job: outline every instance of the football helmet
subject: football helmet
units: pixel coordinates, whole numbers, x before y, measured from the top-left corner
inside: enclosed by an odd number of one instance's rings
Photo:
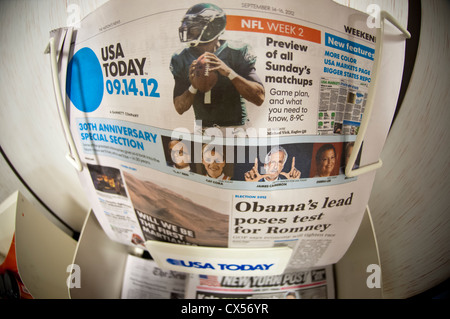
[[[226,24],[226,16],[223,10],[214,4],[203,3],[195,5],[188,10],[181,22],[181,26],[179,28],[179,34],[181,42],[186,43],[192,47],[194,47],[201,43],[207,43],[214,40],[224,32]]]

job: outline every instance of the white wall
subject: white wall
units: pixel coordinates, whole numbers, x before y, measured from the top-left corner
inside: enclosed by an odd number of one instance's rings
[[[408,90],[397,118],[394,123],[381,156],[384,165],[377,173],[369,205],[371,209],[378,238],[384,282],[384,290],[386,298],[397,297],[409,297],[432,287],[450,277],[450,150],[449,146],[450,134],[449,126],[450,120],[450,82],[449,67],[450,63],[449,40],[450,22],[449,24],[450,1],[423,1],[421,31],[419,46],[415,65]]]
[[[43,0],[1,0],[0,5],[0,96],[2,100],[0,107],[0,144],[7,157],[25,181],[49,208],[57,214],[75,231],[80,231],[89,206],[74,170],[65,159],[67,148],[60,124],[52,86],[49,55],[43,54],[48,42],[50,30],[66,25],[67,20],[73,12],[67,12],[68,4],[78,4],[80,9],[79,14],[83,16],[105,1]],[[2,158],[1,165],[2,186],[0,190],[0,202],[21,186]],[[26,197],[42,209],[29,193]]]
[[[384,165],[377,173],[373,189],[369,203],[378,240],[383,277],[384,297],[389,298],[405,298],[413,296],[437,285],[450,277],[450,151],[449,144],[450,132],[449,128],[450,116],[450,80],[449,67],[450,63],[449,40],[450,23],[448,18],[450,13],[450,2],[438,0],[422,1],[421,31],[415,66],[407,92],[381,155]],[[385,10],[391,13],[406,27],[406,1],[360,1],[336,1],[364,11],[368,3],[378,3]]]

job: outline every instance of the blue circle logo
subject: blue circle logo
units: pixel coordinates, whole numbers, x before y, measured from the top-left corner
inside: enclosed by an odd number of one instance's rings
[[[103,97],[104,89],[103,76],[100,63],[94,52],[89,48],[83,48],[75,53],[68,65],[67,75],[66,92],[74,106],[79,110],[87,113],[95,111],[100,105]]]

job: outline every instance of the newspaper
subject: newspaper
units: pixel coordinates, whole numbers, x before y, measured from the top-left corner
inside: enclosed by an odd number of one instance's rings
[[[343,256],[356,234],[368,201],[374,177],[372,173],[350,178],[344,176],[344,168],[357,134],[368,96],[376,43],[375,30],[367,27],[367,14],[324,0],[312,2],[299,0],[247,2],[233,0],[215,1],[216,5],[187,1],[150,2],[143,0],[122,1],[111,0],[85,18],[74,32],[71,58],[68,65],[66,91],[69,102],[70,127],[84,168],[79,176],[97,218],[108,236],[115,241],[144,248],[145,241],[154,240],[183,245],[246,248],[289,246],[294,251],[286,272],[334,264]],[[205,50],[209,52],[205,69],[216,77],[216,83],[205,93],[192,74],[193,61],[200,65],[199,55]],[[355,165],[365,165],[377,161],[381,148],[364,145]],[[205,86],[214,80],[203,78]],[[381,147],[385,140],[381,138],[376,141]]]
[[[186,274],[181,272],[169,271],[159,268],[153,260],[139,257],[132,255],[128,255],[124,273],[121,297],[123,299],[184,299],[185,295]]]
[[[240,277],[230,276],[196,275],[162,269],[157,266],[156,262],[151,259],[128,255],[124,275],[121,295],[121,299],[331,299],[335,298],[333,271],[332,266],[304,270],[273,276],[262,276]]]
[[[317,268],[272,276],[235,277],[229,276],[195,275],[191,275],[187,278],[186,293],[186,299],[335,299],[334,283],[332,269],[332,265],[327,267]]]

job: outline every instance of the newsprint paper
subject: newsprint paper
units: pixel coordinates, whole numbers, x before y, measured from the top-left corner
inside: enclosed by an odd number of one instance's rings
[[[279,275],[242,277],[232,276],[191,275],[187,278],[186,295],[186,299],[330,299],[335,298],[334,283],[333,279],[332,266],[316,268],[285,273]]]
[[[328,266],[269,276],[247,276],[243,277],[233,276],[198,275],[166,270],[158,267],[154,260],[128,255],[123,280],[121,299],[330,299],[335,297],[332,265]]]
[[[250,248],[288,246],[294,250],[286,271],[295,274],[298,270],[329,265],[337,262],[343,256],[357,232],[370,195],[374,174],[370,173],[351,178],[345,176],[344,169],[360,126],[373,74],[377,30],[367,23],[371,16],[329,1],[292,0],[247,2],[235,0],[217,1],[213,4],[184,1],[111,0],[81,21],[79,28],[74,29],[64,91],[71,130],[84,168],[79,175],[94,212],[103,229],[112,240],[143,248],[146,240],[156,240],[175,244],[215,247]],[[394,111],[398,78],[392,75],[389,94],[381,94],[373,114],[381,124],[369,130],[356,163],[361,166],[378,161]],[[312,283],[311,274],[300,273],[305,283]],[[249,284],[239,288],[251,289],[253,293],[264,293]],[[402,60],[391,73],[399,73]],[[268,289],[267,294],[280,294]]]

